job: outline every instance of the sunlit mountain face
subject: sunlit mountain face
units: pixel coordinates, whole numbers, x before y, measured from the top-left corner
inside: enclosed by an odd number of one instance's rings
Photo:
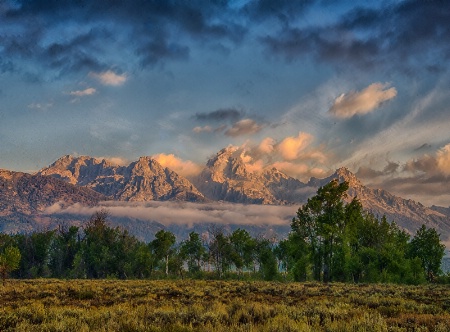
[[[348,202],[357,197],[365,210],[378,218],[385,216],[388,221],[394,222],[413,235],[423,223],[438,230],[444,243],[450,244],[450,215],[447,208],[435,206],[429,207],[419,202],[397,196],[384,189],[368,187],[349,169],[342,167],[326,178],[312,177],[306,182],[302,182],[273,167],[261,170],[257,170],[247,167],[245,155],[236,147],[227,147],[219,151],[206,162],[202,170],[189,180],[168,167],[164,167],[152,157],[142,157],[125,165],[117,165],[106,160],[86,156],[76,157],[67,155],[60,158],[34,175],[4,170],[0,172],[0,226],[2,231],[30,231],[43,228],[51,228],[63,224],[81,224],[91,215],[100,210],[107,211],[115,224],[128,230],[142,239],[150,239],[156,231],[167,228],[176,232],[181,237],[185,237],[192,228],[202,233],[213,225],[221,225],[230,229],[245,228],[255,234],[271,234],[281,239],[289,232],[290,223],[298,208],[317,192],[319,188],[334,180],[347,182],[349,186],[345,199]]]
[[[107,4],[99,0],[82,1],[2,0],[0,6],[0,168],[31,173],[38,171],[63,155],[88,156],[106,160],[117,166],[111,178],[123,176],[120,170],[147,155],[191,183],[204,171],[204,163],[225,147],[232,147],[241,157],[247,174],[260,174],[275,169],[292,179],[290,190],[282,198],[274,179],[279,175],[265,173],[272,181],[272,188],[261,186],[251,193],[242,181],[242,197],[253,203],[263,194],[263,201],[289,201],[295,198],[295,180],[306,184],[312,176],[322,180],[344,166],[370,188],[382,188],[397,196],[431,205],[450,207],[450,151],[449,112],[450,3],[443,1],[273,1],[243,0],[203,2],[183,1],[114,1]],[[231,197],[237,193],[224,189],[224,184],[237,179],[226,179],[210,197]],[[180,194],[153,191],[155,197]],[[202,197],[194,191],[188,197]],[[169,174],[162,181],[172,181]]]

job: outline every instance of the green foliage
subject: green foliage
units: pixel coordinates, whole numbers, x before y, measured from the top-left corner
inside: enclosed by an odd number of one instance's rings
[[[408,253],[410,257],[420,259],[422,266],[426,273],[426,277],[428,281],[433,281],[435,277],[439,275],[441,271],[440,272],[441,261],[445,254],[445,246],[440,243],[439,234],[432,228],[427,229],[425,225],[423,225],[417,230],[416,234],[409,244],[409,251]]]
[[[0,275],[4,285],[8,274],[15,270],[19,268],[19,266],[21,258],[21,254],[18,248],[14,247],[7,247],[4,251],[4,252],[0,254]]]
[[[431,281],[448,282],[448,276],[440,276],[440,265],[444,249],[435,230],[421,227],[413,239],[393,222],[388,222],[384,216],[380,219],[364,211],[357,197],[348,203],[343,202],[349,184],[332,181],[323,187],[299,209],[291,224],[292,230],[287,238],[279,241],[262,237],[253,238],[246,230],[237,229],[228,235],[221,226],[212,226],[207,234],[190,233],[188,238],[177,245],[175,234],[162,229],[155,234],[155,239],[149,243],[140,242],[123,229],[109,226],[108,215],[104,210],[94,213],[82,227],[68,227],[60,226],[57,230],[14,235],[0,234],[0,253],[13,246],[21,254],[16,267],[1,270],[3,274],[18,278],[54,277],[62,278],[118,279],[167,278],[229,279],[252,280],[318,281],[333,282],[418,284]]]
[[[150,244],[151,249],[154,254],[157,265],[162,261],[164,261],[165,271],[165,275],[168,276],[169,272],[169,261],[175,252],[173,246],[175,245],[176,239],[174,234],[168,231],[160,230],[155,234],[155,238]]]
[[[231,255],[231,259],[234,265],[241,275],[244,268],[250,269],[253,268],[255,257],[255,251],[257,248],[257,241],[251,237],[249,233],[245,230],[239,228],[231,233],[229,237],[230,242],[232,249]]]
[[[180,248],[180,254],[182,259],[187,262],[188,269],[189,273],[194,274],[200,272],[203,263],[206,258],[207,253],[205,247],[204,247],[199,234],[195,232],[191,232],[188,239],[182,242]]]
[[[309,199],[307,203],[299,209],[291,224],[292,232],[288,239],[284,242],[280,242],[279,257],[283,264],[292,266],[290,273],[294,280],[305,280],[310,273],[315,281],[326,281],[381,282],[390,283],[411,283],[416,284],[424,282],[425,271],[428,281],[432,281],[433,276],[440,274],[439,269],[444,252],[444,247],[440,242],[439,237],[434,229],[427,230],[425,226],[421,227],[415,237],[410,241],[410,236],[393,222],[389,223],[384,216],[380,220],[373,215],[364,211],[360,202],[355,198],[350,203],[344,204],[345,192],[348,188],[348,184],[334,180],[319,189],[317,195]],[[418,264],[418,257],[423,264]]]
[[[230,242],[229,238],[224,232],[222,228],[218,227],[214,227],[209,230],[210,238],[208,243],[209,255],[210,259],[219,278],[223,278],[226,272],[231,268],[233,248]]]

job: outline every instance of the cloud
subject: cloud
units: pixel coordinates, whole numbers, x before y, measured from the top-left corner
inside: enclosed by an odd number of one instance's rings
[[[77,204],[67,207],[63,207],[58,202],[45,210],[44,214],[58,215],[59,214],[70,214],[90,216],[101,208],[106,208],[110,215],[116,217],[124,217],[133,218],[146,221],[156,221],[165,225],[191,225],[205,223],[210,223],[240,225],[284,225],[288,226],[298,207],[289,206],[248,205],[225,203],[220,202],[214,203],[204,203],[200,204],[185,202],[167,202],[153,201],[144,203],[130,202],[103,202],[100,206],[88,207]]]
[[[450,143],[438,149],[434,155],[426,154],[423,155],[418,158],[407,161],[404,167],[404,171],[412,173],[416,173],[418,172],[426,174],[428,176],[437,176],[447,178],[450,180]]]
[[[96,89],[94,88],[87,88],[83,90],[81,90],[71,91],[70,94],[71,95],[79,97],[92,95],[96,93]]]
[[[400,163],[389,161],[388,162],[381,172],[380,170],[376,170],[368,166],[360,166],[356,174],[357,177],[363,179],[371,180],[383,177],[394,175],[399,175],[396,173],[398,173],[401,167]]]
[[[371,112],[380,107],[382,103],[394,98],[397,94],[397,90],[393,87],[388,89],[389,84],[373,83],[366,88],[360,91],[353,91],[346,94],[341,94],[334,102],[332,106],[328,111],[338,118],[349,118],[355,115],[363,115]]]
[[[226,130],[224,134],[227,136],[236,137],[238,136],[254,134],[260,131],[263,127],[263,125],[256,123],[254,120],[250,119],[244,119],[237,122],[230,128]]]
[[[176,42],[169,42],[167,38],[158,34],[156,37],[151,40],[146,42],[138,49],[136,53],[141,56],[141,64],[145,66],[148,65],[154,65],[162,60],[181,60],[188,59],[190,51],[189,47],[188,47]]]
[[[319,177],[323,177],[329,174],[329,168],[324,165],[328,160],[328,156],[322,151],[322,147],[318,148],[312,145],[313,137],[311,134],[299,132],[298,136],[288,136],[278,142],[274,139],[270,137],[266,137],[256,144],[248,141],[240,147],[234,146],[236,156],[240,156],[246,167],[247,171],[252,172],[260,172],[274,167],[290,176],[303,180],[309,180],[310,176]]]
[[[442,56],[450,57],[448,14],[450,3],[446,2],[431,2],[416,0],[387,3],[383,5],[370,8],[370,4],[355,7],[342,13],[336,20],[324,25],[322,20],[317,20],[311,24],[307,24],[300,27],[294,24],[284,24],[281,29],[260,38],[260,40],[270,54],[278,55],[289,61],[295,61],[309,55],[315,60],[333,64],[340,68],[367,70],[387,70],[400,71],[409,75],[416,75],[420,72],[427,71],[433,71],[442,67]],[[290,23],[295,22],[291,18]]]
[[[437,167],[443,175],[450,176],[450,144],[447,144],[442,148],[437,151],[436,155]]]
[[[197,133],[208,132],[212,132],[213,130],[214,129],[210,126],[207,125],[202,127],[201,126],[197,126],[193,128],[193,132]]]
[[[423,154],[417,158],[411,159],[402,164],[395,162],[389,161],[382,170],[377,170],[369,166],[361,166],[356,174],[360,178],[365,181],[366,185],[373,188],[382,188],[396,195],[406,198],[410,198],[427,205],[440,204],[448,205],[450,194],[448,190],[450,186],[450,144],[447,144],[440,148],[433,154]]]
[[[207,113],[196,113],[194,117],[196,120],[203,121],[212,121],[221,122],[226,121],[235,122],[239,120],[243,116],[244,112],[233,108],[228,108],[224,109],[219,109],[215,111]]]
[[[28,105],[28,108],[33,109],[39,110],[41,111],[45,111],[53,107],[53,102],[50,102],[46,103],[32,103]]]
[[[151,157],[161,164],[164,167],[166,167],[185,177],[191,177],[197,175],[201,172],[202,168],[201,166],[189,160],[185,161],[177,157],[173,154],[169,154],[159,153],[161,154],[152,155]]]
[[[274,151],[274,147],[275,143],[276,143],[274,139],[270,137],[265,137],[258,146],[258,149],[261,153],[266,154],[270,154]]]
[[[118,86],[123,85],[127,80],[127,76],[124,72],[124,74],[117,74],[114,72],[110,70],[104,72],[98,73],[91,72],[89,75],[94,78],[95,78],[100,81],[103,85]]]
[[[312,177],[323,178],[328,175],[327,171],[316,167],[312,167],[306,163],[296,162],[281,161],[277,161],[270,166],[275,168],[292,177],[300,179],[304,181]]]
[[[311,142],[313,138],[311,134],[299,132],[298,136],[296,137],[293,136],[284,138],[278,145],[277,143],[276,149],[281,155],[285,160],[293,160],[298,158],[300,154]]]
[[[99,156],[101,157],[96,157],[96,159],[103,160],[103,159],[109,162],[114,165],[119,166],[128,166],[130,163],[130,161],[124,158],[120,157],[107,157]]]

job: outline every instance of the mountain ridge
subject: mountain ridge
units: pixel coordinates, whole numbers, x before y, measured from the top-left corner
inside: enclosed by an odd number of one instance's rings
[[[348,201],[357,196],[364,209],[379,217],[383,215],[413,233],[423,224],[436,228],[446,238],[450,238],[450,208],[436,207],[427,207],[418,202],[396,196],[382,189],[374,189],[367,187],[348,169],[344,167],[338,168],[332,175],[322,179],[312,177],[306,184],[274,168],[268,168],[258,172],[248,172],[241,150],[230,147],[221,150],[207,161],[204,168],[197,177],[192,178],[192,182],[166,167],[164,167],[151,157],[141,157],[127,165],[116,165],[104,159],[83,156],[77,157],[65,155],[33,175],[22,175],[26,178],[40,180],[50,178],[59,181],[57,187],[62,188],[60,184],[64,183],[70,187],[63,189],[73,193],[76,187],[82,189],[85,194],[95,192],[100,195],[90,199],[91,203],[109,199],[124,201],[144,202],[153,200],[168,201],[183,201],[203,203],[210,201],[227,201],[233,203],[279,205],[301,205],[316,192],[318,188],[335,179],[349,182]],[[44,190],[38,198],[29,198],[30,202],[23,201],[20,209],[12,210],[13,205],[7,199],[0,200],[0,216],[6,217],[15,213],[33,214],[43,210],[48,203],[42,203],[39,209],[33,209],[36,199],[46,202],[45,195],[53,196],[52,190],[48,191]],[[73,203],[88,204],[81,198],[74,199],[68,194],[59,198],[67,204]],[[14,181],[14,172],[3,170],[0,173],[3,183]],[[38,185],[29,183],[30,188],[42,188]],[[13,198],[19,194],[8,193],[1,196],[9,195]],[[58,200],[49,200],[54,204]]]
[[[37,174],[56,177],[77,185],[87,187],[105,195],[110,196],[117,200],[128,201],[171,200],[185,200],[199,202],[206,200],[203,196],[190,182],[190,181],[167,168],[162,167],[156,160],[149,157],[142,157],[126,166],[115,165],[105,160],[86,156],[75,157],[68,155],[62,157],[49,166],[40,170]]]

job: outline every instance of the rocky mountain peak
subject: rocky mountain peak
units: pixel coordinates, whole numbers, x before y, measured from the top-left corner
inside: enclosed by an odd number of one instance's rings
[[[340,167],[342,168],[337,169],[335,173],[331,177],[336,178],[340,181],[345,181],[349,183],[349,187],[359,187],[363,186],[363,185],[353,172],[352,173],[349,169],[345,167]]]
[[[84,156],[79,157],[63,156],[50,166],[40,171],[39,174],[51,176],[79,186],[85,186],[105,195],[113,197],[119,200],[145,201],[154,200],[174,200],[205,201],[204,197],[189,181],[170,170],[161,166],[157,161],[147,156],[140,157],[137,161],[133,162],[127,166],[118,166],[111,163],[104,159],[100,159]]]
[[[91,182],[99,176],[103,176],[114,173],[117,168],[104,159],[99,159],[87,156],[82,156],[76,157],[69,155],[65,155],[46,168],[39,171],[38,174],[43,175],[49,175],[63,180],[72,184],[84,186]]]
[[[247,179],[250,175],[246,168],[238,147],[229,146],[221,150],[213,157],[209,159],[206,165],[205,172],[204,176],[210,177],[213,181],[221,183],[225,182],[228,179]]]

